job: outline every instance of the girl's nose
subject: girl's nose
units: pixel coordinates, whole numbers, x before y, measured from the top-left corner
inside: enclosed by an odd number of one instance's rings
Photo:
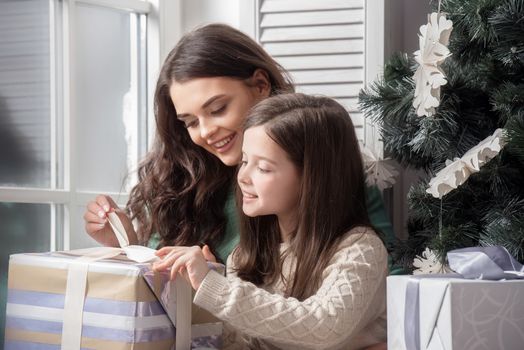
[[[251,184],[250,179],[248,175],[247,166],[244,164],[242,164],[239,170],[237,175],[237,179],[238,183],[245,184]]]

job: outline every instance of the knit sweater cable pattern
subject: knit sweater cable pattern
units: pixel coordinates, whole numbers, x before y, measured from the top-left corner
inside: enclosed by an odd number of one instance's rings
[[[195,295],[194,302],[212,313],[225,322],[225,348],[247,348],[249,343],[258,344],[256,348],[313,349],[357,349],[386,340],[386,296],[387,252],[382,242],[371,228],[357,227],[348,232],[323,273],[321,285],[316,293],[303,301],[283,296],[285,285],[281,279],[271,286],[258,287],[237,277],[234,272],[233,258],[229,257],[227,277],[222,276],[214,271],[209,271]],[[283,272],[291,271],[295,263],[293,256],[284,261]],[[238,343],[246,340],[244,345]],[[227,344],[228,340],[235,344]]]

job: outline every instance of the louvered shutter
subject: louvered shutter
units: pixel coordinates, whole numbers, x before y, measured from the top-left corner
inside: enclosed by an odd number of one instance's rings
[[[364,22],[365,18],[364,0],[316,0],[312,1],[280,0],[259,0],[258,5],[258,40],[271,55],[290,72],[297,86],[297,91],[312,94],[321,94],[334,98],[347,108],[355,125],[358,138],[363,141],[364,137],[364,122],[362,114],[357,107],[358,94],[364,83],[365,44],[364,40],[365,30]]]

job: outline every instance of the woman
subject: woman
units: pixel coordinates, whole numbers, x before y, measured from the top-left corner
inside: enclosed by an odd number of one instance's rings
[[[155,95],[155,113],[157,125],[157,135],[152,149],[138,169],[139,181],[132,191],[125,211],[120,210],[110,197],[101,195],[88,204],[84,218],[86,222],[86,231],[101,244],[116,247],[118,243],[107,221],[107,213],[113,209],[117,212],[124,224],[132,244],[140,243],[156,248],[168,245],[204,245],[205,256],[211,259],[215,256],[224,262],[238,242],[238,227],[233,194],[235,166],[240,163],[242,138],[241,126],[250,108],[263,99],[281,93],[294,92],[294,87],[286,71],[277,63],[253,40],[241,32],[226,25],[212,24],[197,29],[185,35],[167,57],[159,75]],[[376,188],[368,188],[367,199],[368,211],[374,228],[392,238],[392,231]],[[131,223],[131,219],[136,219],[138,224],[136,232]]]

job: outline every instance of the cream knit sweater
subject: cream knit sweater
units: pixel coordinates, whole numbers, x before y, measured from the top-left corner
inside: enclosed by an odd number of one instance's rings
[[[271,286],[260,288],[237,277],[233,271],[231,255],[228,260],[227,278],[212,270],[207,274],[195,295],[194,302],[212,313],[225,322],[224,349],[246,349],[250,348],[265,349],[359,349],[386,340],[386,296],[387,252],[381,241],[370,228],[358,227],[350,230],[324,271],[321,286],[315,294],[303,301],[283,296],[284,285],[281,280]],[[294,258],[289,258],[284,263],[284,271],[289,273],[294,265]],[[283,244],[281,250],[286,248]]]

